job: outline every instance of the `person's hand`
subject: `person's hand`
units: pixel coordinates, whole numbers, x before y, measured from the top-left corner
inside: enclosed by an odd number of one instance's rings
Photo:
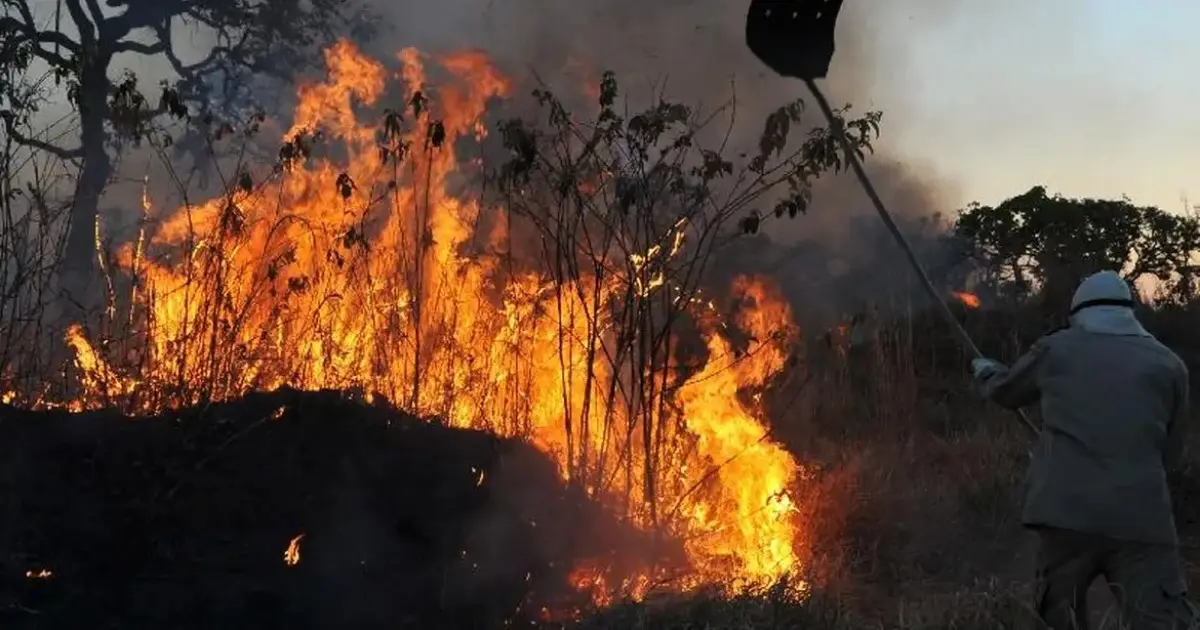
[[[1005,367],[1000,362],[986,358],[976,358],[971,362],[973,376],[978,380],[985,380],[1002,371]]]

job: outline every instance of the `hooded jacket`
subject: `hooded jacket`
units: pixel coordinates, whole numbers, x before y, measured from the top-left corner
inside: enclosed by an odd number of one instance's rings
[[[1146,331],[1135,317],[1130,286],[1117,274],[1107,270],[1086,278],[1074,294],[1069,327],[1042,338],[1010,368],[1000,370],[982,382],[983,394],[1001,406],[1015,408],[1040,403],[1043,429],[1031,460],[1022,517],[1028,527],[1046,526],[1147,543],[1178,544],[1166,474],[1176,466],[1181,455],[1189,407],[1189,372],[1180,358]]]

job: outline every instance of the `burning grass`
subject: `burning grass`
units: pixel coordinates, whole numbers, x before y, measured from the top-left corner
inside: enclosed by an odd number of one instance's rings
[[[559,133],[539,154],[525,150],[540,137],[515,122],[503,126],[504,144],[515,157],[498,170],[504,194],[491,201],[469,191],[485,174],[476,161],[460,156],[462,147],[485,140],[488,103],[511,94],[512,84],[477,53],[437,57],[438,77],[426,76],[427,57],[405,49],[392,70],[343,42],[326,52],[327,78],[303,85],[277,163],[269,168],[244,167],[224,196],[157,215],[149,203],[136,239],[119,247],[105,267],[113,273],[108,306],[101,320],[67,330],[80,387],[64,404],[74,411],[113,408],[139,416],[283,388],[360,392],[392,402],[412,414],[528,441],[555,460],[561,476],[635,526],[681,542],[687,554],[683,566],[578,567],[578,583],[599,601],[644,596],[651,587],[678,592],[717,585],[732,592],[800,574],[804,532],[794,494],[805,468],[772,438],[760,405],[762,392],[784,368],[799,336],[787,304],[767,280],[742,277],[732,291],[743,303],[731,323],[716,316],[698,281],[722,224],[771,187],[786,180],[798,191],[824,167],[782,154],[782,139],[766,145],[749,188],[731,188],[732,202],[714,207],[709,183],[733,167],[708,151],[655,162],[649,147],[664,145],[662,156],[691,147],[697,134],[688,108],[663,103],[625,122],[615,114],[613,78],[601,81],[601,112],[589,138],[548,93],[537,91]],[[539,179],[538,160],[557,149],[593,151],[574,188]],[[543,260],[519,260],[522,235],[547,253]],[[753,342],[736,350],[723,331],[732,323]],[[378,123],[363,121],[360,110],[382,110]],[[694,353],[682,350],[689,332],[700,341]],[[813,135],[808,154],[828,139]],[[798,116],[799,109],[784,109],[777,116]],[[404,106],[387,108],[388,95]]]

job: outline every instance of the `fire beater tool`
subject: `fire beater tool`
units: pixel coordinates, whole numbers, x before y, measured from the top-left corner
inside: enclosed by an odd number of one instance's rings
[[[746,43],[755,56],[779,76],[801,79],[805,83],[840,144],[847,161],[883,222],[902,250],[921,283],[965,348],[976,357],[983,357],[982,353],[937,291],[908,242],[883,203],[852,148],[841,121],[816,83],[816,79],[826,77],[835,49],[835,25],[843,0],[752,0],[747,17],[746,30]],[[1016,410],[1021,422],[1036,435],[1041,432],[1022,410]]]

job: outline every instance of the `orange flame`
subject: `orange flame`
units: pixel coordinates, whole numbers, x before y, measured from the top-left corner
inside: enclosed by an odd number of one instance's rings
[[[734,289],[750,302],[737,322],[761,342],[740,360],[713,326],[706,331],[709,357],[700,370],[674,365],[638,367],[627,358],[605,361],[617,323],[590,305],[625,299],[622,287],[598,278],[580,280],[588,286],[564,287],[535,272],[510,272],[492,255],[464,256],[465,246],[503,245],[508,233],[503,212],[454,191],[479,173],[455,155],[458,140],[483,137],[488,100],[509,95],[511,84],[478,53],[459,53],[438,60],[454,79],[427,93],[423,56],[409,48],[398,55],[408,108],[375,126],[358,121],[354,108],[379,104],[390,72],[346,42],[326,50],[327,81],[303,86],[287,138],[296,153],[318,132],[346,146],[345,163],[311,156],[261,176],[262,182],[166,217],[145,245],[124,248],[121,265],[139,270],[146,348],[135,376],[111,367],[77,327],[69,333],[90,408],[116,400],[144,412],[285,386],[379,393],[416,415],[445,417],[451,424],[527,438],[557,462],[563,478],[579,483],[640,527],[660,527],[685,542],[691,572],[675,588],[714,584],[733,589],[799,571],[800,528],[790,491],[802,472],[798,462],[772,439],[751,391],[764,388],[786,363],[786,345],[798,337],[789,307],[775,288],[762,280],[740,279]],[[641,296],[663,290],[662,260],[680,251],[686,225],[679,223],[660,247],[610,263],[627,270]],[[578,585],[603,597],[644,594],[657,568],[638,575],[606,576],[583,570]],[[649,405],[619,397],[636,378],[670,384],[671,404]],[[284,561],[299,562],[299,535],[290,542]],[[165,263],[148,255],[151,250],[175,252]],[[476,226],[494,225],[481,237]],[[598,338],[599,353],[585,345]]]
[[[41,579],[43,580],[53,578],[53,572],[44,568],[42,569],[26,571],[25,576],[29,579]]]
[[[975,309],[981,307],[981,302],[978,296],[974,294],[966,292],[959,292],[952,292],[955,298],[968,308]]]
[[[285,564],[290,567],[295,566],[300,562],[300,542],[306,535],[302,533],[292,538],[289,543],[283,555]]]

